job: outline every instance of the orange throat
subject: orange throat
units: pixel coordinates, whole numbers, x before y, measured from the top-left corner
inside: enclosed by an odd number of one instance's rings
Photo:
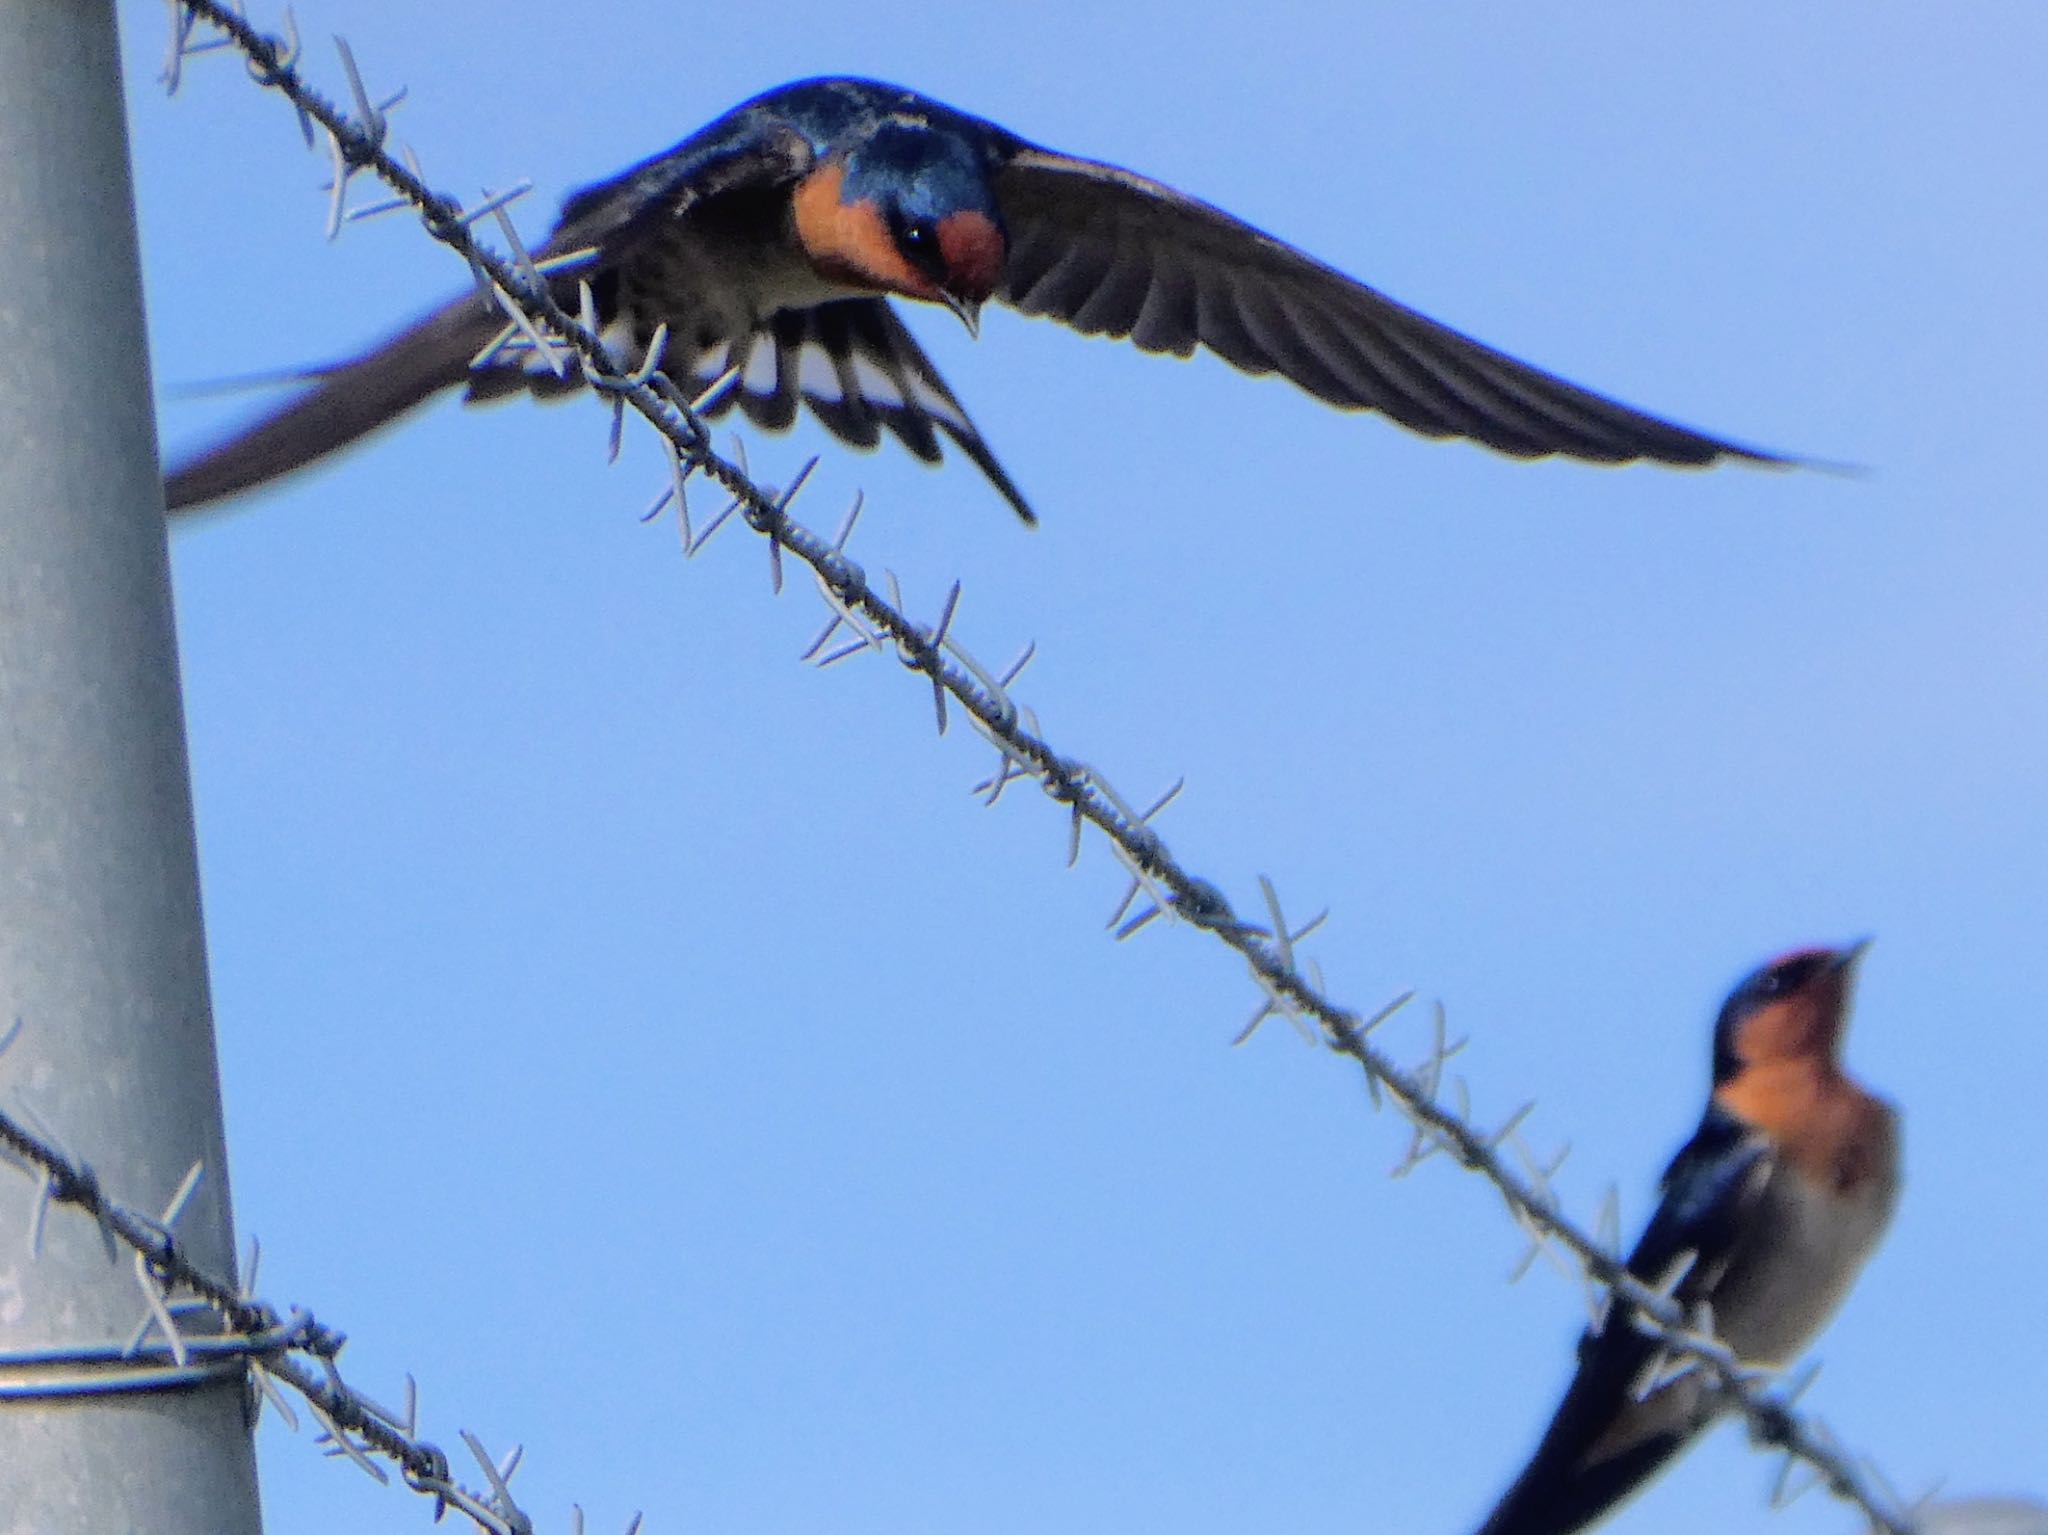
[[[1723,1109],[1769,1136],[1780,1148],[1782,1157],[1816,1183],[1844,1196],[1856,1193],[1873,1179],[1891,1178],[1897,1153],[1893,1112],[1881,1101],[1861,1089],[1828,1060],[1781,1060],[1748,1068],[1714,1094]]]
[[[937,287],[902,258],[890,236],[877,204],[870,200],[848,203],[842,200],[845,166],[837,161],[827,161],[799,182],[791,198],[796,234],[808,260],[823,277],[855,287],[935,302],[941,297]]]

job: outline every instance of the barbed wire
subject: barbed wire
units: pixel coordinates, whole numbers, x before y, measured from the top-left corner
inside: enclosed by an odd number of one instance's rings
[[[1887,1535],[1911,1535],[1918,1507],[1905,1508],[1874,1467],[1843,1449],[1819,1420],[1794,1408],[1813,1370],[1773,1389],[1774,1373],[1745,1366],[1713,1335],[1710,1315],[1686,1313],[1667,1288],[1653,1288],[1625,1270],[1611,1192],[1592,1235],[1564,1215],[1551,1185],[1564,1156],[1540,1162],[1520,1134],[1534,1103],[1524,1104],[1491,1131],[1477,1128],[1464,1081],[1444,1069],[1465,1042],[1448,1040],[1444,1011],[1434,1006],[1428,1054],[1405,1070],[1368,1038],[1414,1000],[1411,992],[1366,1015],[1330,998],[1317,965],[1297,951],[1328,913],[1292,928],[1271,881],[1259,879],[1268,926],[1241,921],[1219,888],[1175,859],[1151,823],[1181,790],[1178,783],[1145,811],[1136,810],[1096,768],[1055,750],[1008,689],[1034,654],[1031,648],[1000,674],[981,666],[952,632],[962,593],[956,582],[930,627],[909,618],[892,574],[886,599],[844,551],[863,505],[858,499],[830,541],[793,519],[789,509],[818,461],[812,458],[779,493],[754,480],[743,459],[719,455],[701,415],[738,377],[734,369],[693,399],[655,367],[667,336],[657,330],[640,367],[625,369],[598,338],[588,287],[574,316],[559,303],[544,277],[584,256],[579,251],[536,265],[505,211],[524,186],[468,206],[428,186],[409,152],[403,165],[387,151],[388,113],[404,92],[374,102],[345,41],[335,39],[356,111],[353,117],[309,86],[297,68],[302,51],[288,10],[285,38],[269,37],[220,0],[168,0],[174,22],[164,82],[175,91],[188,55],[229,43],[242,52],[255,81],[289,99],[310,145],[323,132],[334,170],[326,225],[331,238],[350,220],[411,208],[431,236],[458,252],[507,323],[477,360],[522,350],[563,377],[572,366],[612,407],[611,450],[616,457],[628,405],[663,437],[673,479],[643,515],[649,521],[673,504],[686,555],[696,554],[734,514],[767,542],[772,586],[782,589],[785,552],[809,568],[831,617],[802,658],[824,667],[863,652],[889,653],[931,682],[939,731],[946,731],[950,702],[998,752],[998,766],[972,789],[992,805],[1011,783],[1029,779],[1070,812],[1068,862],[1077,860],[1084,825],[1098,829],[1130,880],[1109,925],[1123,939],[1165,915],[1213,934],[1243,959],[1262,998],[1239,1041],[1277,1015],[1361,1069],[1375,1105],[1391,1103],[1412,1128],[1396,1177],[1439,1153],[1489,1182],[1531,1242],[1516,1274],[1547,1253],[1585,1282],[1596,1321],[1617,1299],[1664,1353],[1664,1378],[1689,1371],[1748,1426],[1753,1441],[1785,1455],[1771,1498],[1775,1507],[1817,1484],[1853,1505]],[[686,487],[700,473],[731,499],[701,532],[692,532]],[[360,173],[372,174],[395,195],[375,204],[347,207],[348,184]],[[494,218],[512,254],[503,256],[477,240],[473,225]],[[193,43],[198,19],[221,29],[226,39]],[[825,652],[842,627],[853,638]]]
[[[17,1351],[0,1355],[0,1402],[185,1388],[227,1378],[247,1381],[250,1428],[267,1401],[295,1431],[299,1424],[286,1387],[312,1414],[331,1453],[346,1457],[382,1484],[390,1480],[380,1460],[393,1465],[404,1485],[435,1500],[437,1520],[447,1508],[463,1513],[490,1535],[532,1535],[535,1525],[509,1488],[523,1454],[520,1446],[495,1459],[472,1433],[460,1431],[488,1486],[480,1492],[455,1481],[447,1453],[418,1433],[419,1398],[410,1376],[402,1412],[382,1405],[344,1380],[338,1360],[348,1338],[299,1306],[282,1311],[255,1296],[261,1249],[254,1244],[239,1287],[204,1271],[183,1252],[175,1229],[203,1180],[204,1166],[195,1162],[159,1216],[140,1213],[109,1196],[89,1163],[69,1153],[26,1103],[0,1109],[0,1156],[36,1181],[28,1229],[29,1256],[39,1256],[50,1206],[74,1206],[99,1225],[111,1264],[129,1250],[144,1313],[126,1342]],[[22,1032],[19,1020],[0,1039],[0,1057]],[[575,1509],[570,1520],[571,1535],[584,1535],[582,1511]],[[624,1535],[636,1535],[642,1521],[636,1513]]]

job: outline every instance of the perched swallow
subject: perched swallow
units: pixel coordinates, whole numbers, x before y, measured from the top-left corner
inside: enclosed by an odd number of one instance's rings
[[[859,79],[826,78],[785,85],[741,105],[666,152],[570,197],[540,257],[587,255],[552,272],[557,299],[577,313],[579,283],[591,285],[602,336],[623,362],[640,363],[661,324],[669,328],[661,366],[679,382],[705,386],[737,367],[737,402],[758,427],[787,428],[801,399],[842,440],[872,448],[885,427],[923,461],[937,462],[941,431],[972,459],[1027,523],[1035,516],[886,297],[943,303],[973,328],[986,300],[1184,357],[1203,344],[1248,374],[1277,373],[1338,408],[1373,409],[1428,437],[1464,436],[1513,456],[1704,465],[1726,457],[1775,464],[1787,460],[1668,423],[1583,389],[1424,317],[1224,212],[1138,174],[1048,150],[912,91]],[[503,323],[493,304],[470,293],[353,360],[324,371],[312,388],[238,435],[174,468],[166,483],[168,508],[183,511],[252,488],[327,455],[446,389],[464,385],[469,400],[574,387],[528,361],[473,362]]]
[[[1633,1275],[1688,1309],[1708,1306],[1716,1335],[1746,1364],[1780,1366],[1795,1358],[1838,1308],[1890,1219],[1899,1187],[1897,1115],[1847,1076],[1838,1060],[1861,943],[1841,950],[1802,950],[1770,962],[1738,984],[1721,1009],[1715,1029],[1712,1093],[1699,1128],[1663,1174],[1661,1204],[1626,1265]],[[1529,1465],[1481,1527],[1481,1535],[1568,1535],[1601,1518],[1650,1479],[1712,1419],[1715,1407],[1696,1375],[1666,1373],[1659,1350],[1618,1307],[1581,1339],[1577,1373]]]

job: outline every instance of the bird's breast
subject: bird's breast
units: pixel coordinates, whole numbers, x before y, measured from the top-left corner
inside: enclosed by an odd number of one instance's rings
[[[643,344],[660,324],[667,324],[672,334],[701,351],[757,330],[781,310],[806,308],[860,291],[821,276],[804,256],[788,227],[785,203],[781,208],[724,210],[684,220],[642,241],[618,267],[617,316]]]
[[[1760,1364],[1783,1364],[1799,1354],[1834,1314],[1883,1233],[1897,1200],[1896,1150],[1888,1137],[1872,1174],[1847,1190],[1815,1179],[1790,1166],[1778,1169],[1761,1197],[1754,1231],[1712,1293],[1716,1331],[1742,1361]]]

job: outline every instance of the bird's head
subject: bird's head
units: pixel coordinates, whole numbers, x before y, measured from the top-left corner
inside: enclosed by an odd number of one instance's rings
[[[1767,963],[1745,978],[1727,998],[1716,1021],[1713,1082],[1719,1087],[1749,1069],[1790,1061],[1833,1062],[1846,1026],[1855,965],[1870,945],[1868,939],[1838,949],[1816,948],[1795,951]]]
[[[974,330],[980,307],[998,288],[1008,247],[994,195],[986,151],[962,135],[911,119],[894,119],[875,127],[846,149],[827,156],[797,187],[793,200],[797,234],[812,264],[826,276],[858,287],[946,305]]]

